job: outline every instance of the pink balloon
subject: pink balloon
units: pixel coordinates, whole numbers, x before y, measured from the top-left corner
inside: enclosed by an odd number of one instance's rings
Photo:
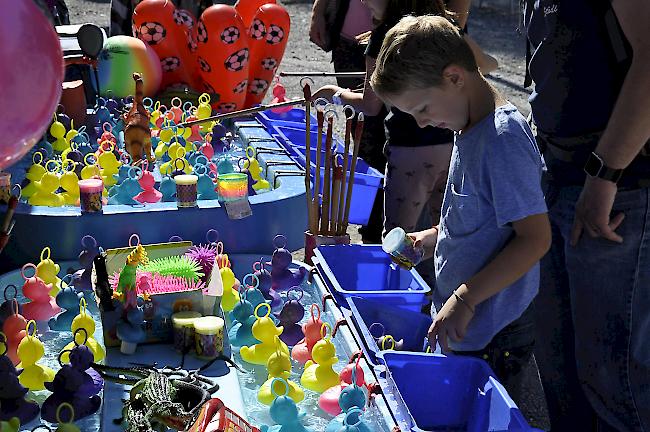
[[[0,69],[0,132],[2,139],[0,146],[0,169],[8,167],[27,153],[43,134],[51,120],[61,96],[64,73],[63,56],[58,38],[51,24],[32,1],[21,0],[4,2],[0,16],[0,61],[2,65]]]

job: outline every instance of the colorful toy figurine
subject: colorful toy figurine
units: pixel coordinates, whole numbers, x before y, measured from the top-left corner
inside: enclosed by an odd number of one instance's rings
[[[92,377],[87,371],[91,366],[93,354],[84,344],[76,346],[69,351],[70,363],[66,364],[61,363],[61,368],[56,374],[53,381],[45,384],[46,388],[53,393],[44,401],[41,411],[41,419],[56,423],[59,409],[62,404],[69,404],[73,410],[75,418],[79,419],[89,416],[96,412],[101,403],[101,398],[95,393],[96,389]]]
[[[27,171],[25,176],[25,180],[29,182],[22,189],[22,198],[29,199],[33,194],[37,192],[37,186],[45,173],[47,172],[46,168],[41,164],[43,161],[43,155],[40,151],[33,154],[33,163]]]
[[[362,418],[363,412],[360,408],[352,408],[331,421],[325,431],[326,432],[372,432],[372,430]],[[341,420],[339,424],[339,419]]]
[[[355,360],[349,364],[340,372],[339,377],[340,383],[328,389],[320,395],[318,403],[320,408],[331,415],[336,416],[346,411],[350,408],[355,407],[364,408],[367,397],[362,387],[365,386],[365,378],[363,370],[359,364],[361,356],[360,353]],[[332,430],[337,431],[342,423],[342,418],[339,418],[338,427]]]
[[[305,334],[305,338],[293,347],[292,352],[292,358],[301,364],[305,364],[307,361],[312,359],[311,353],[314,346],[322,337],[321,334],[321,328],[323,324],[321,320],[321,311],[318,304],[312,304],[311,309],[310,307],[311,319],[303,325],[303,333]],[[315,316],[314,310],[318,312],[317,316]]]
[[[291,373],[291,361],[289,356],[279,348],[269,358],[266,365],[268,372],[268,379],[260,388],[257,395],[258,401],[266,405],[271,405],[275,398],[275,395],[279,393],[279,388],[280,383],[276,381],[274,390],[270,387],[276,378],[281,378],[285,380],[289,387],[287,395],[296,403],[301,402],[304,398],[304,391],[295,383],[288,379]]]
[[[60,182],[61,188],[65,189],[61,195],[63,198],[66,205],[75,206],[79,201],[80,196],[78,182],[78,178],[75,172],[76,162],[71,162],[68,166],[66,171],[61,175]]]
[[[331,327],[325,322],[321,328],[321,335],[322,339],[315,344],[312,351],[312,356],[313,360],[308,360],[301,378],[301,384],[303,387],[318,393],[322,393],[339,382],[339,375],[333,370],[332,366],[338,362],[336,355],[336,350],[331,340]],[[330,335],[328,337],[328,327]]]
[[[40,278],[36,276],[37,270],[33,264],[26,264],[21,270],[21,275],[25,281],[22,290],[25,296],[32,301],[23,305],[23,314],[27,320],[43,321],[47,321],[61,311],[61,308],[57,305],[55,299],[50,294],[52,288],[52,284],[47,284]],[[25,276],[25,271],[29,268],[33,268],[35,272],[34,276],[30,277]]]
[[[266,301],[270,303],[272,309],[275,314],[279,313],[284,303],[281,295],[272,289],[272,277],[270,272],[266,268],[263,258],[259,258],[261,259],[253,264],[253,273],[257,278],[259,282],[258,284],[258,288],[266,300]]]
[[[84,345],[88,347],[93,354],[95,364],[104,359],[106,354],[105,349],[94,337],[95,329],[96,329],[94,320],[91,314],[87,310],[87,305],[86,301],[83,297],[79,303],[79,314],[72,320],[71,329],[74,339],[63,348],[60,358],[65,363],[69,363],[69,358],[68,353],[77,345]],[[86,338],[83,338],[82,332],[78,332],[77,329],[84,329]]]
[[[49,247],[45,247],[42,251],[40,257],[40,261],[36,268],[36,276],[43,280],[46,284],[51,285],[50,296],[56,296],[63,285],[62,280],[57,276],[60,271],[60,266],[51,259],[51,250]]]
[[[142,177],[138,181],[143,191],[138,194],[133,199],[141,203],[155,203],[160,201],[162,197],[162,193],[155,189],[155,180],[153,174],[143,167]]]
[[[216,186],[213,180],[208,173],[208,167],[204,165],[199,165],[195,167],[195,171],[198,176],[197,186],[198,196],[198,200],[211,200],[218,199],[218,195],[216,191]]]
[[[117,177],[121,163],[112,151],[102,152],[98,157],[98,162],[101,168],[100,171],[100,175],[107,189],[113,186],[117,183]]]
[[[269,427],[265,425],[261,427],[261,432],[311,432],[311,429],[306,428],[301,422],[306,413],[300,413],[295,403],[291,398],[287,396],[289,392],[289,386],[285,379],[279,378],[275,378],[271,384],[271,390],[276,397],[269,410],[270,416],[277,425]],[[276,382],[285,384],[285,392],[280,394],[275,392]]]
[[[252,187],[256,192],[261,190],[265,190],[270,189],[270,185],[268,181],[262,178],[261,175],[262,170],[258,161],[255,154],[255,150],[251,145],[246,149],[247,159],[244,165],[244,169],[248,170],[252,178],[255,182]]]
[[[2,331],[5,336],[6,355],[12,362],[12,364],[17,365],[19,361],[17,354],[17,349],[21,341],[26,335],[27,320],[22,315],[18,313],[18,303],[15,297],[12,301],[12,314],[8,317],[5,320]]]
[[[59,122],[55,113],[54,120],[50,127],[49,131],[51,135],[55,138],[55,142],[52,144],[54,150],[58,152],[62,152],[68,148],[69,144],[66,138],[66,129],[63,123]]]
[[[246,299],[251,303],[253,310],[257,308],[260,304],[266,304],[266,301],[263,295],[257,288],[259,284],[257,277],[250,273],[244,276],[241,283],[246,288],[241,292],[246,292]],[[232,313],[231,316],[232,319]]]
[[[150,116],[143,103],[143,90],[144,84],[140,73],[134,73],[133,76],[135,83],[136,90],[132,106],[129,112],[123,116],[125,149],[129,154],[134,162],[136,162],[146,158],[150,164],[155,160],[151,154],[151,133],[149,124]]]
[[[286,89],[279,81],[277,78],[272,90],[273,98],[271,101],[271,104],[281,103],[286,101]],[[271,108],[272,112],[280,114],[284,114],[292,110],[294,108],[291,106],[285,106],[283,107]]]
[[[22,307],[17,301],[17,290],[16,285],[10,284],[5,287],[3,294],[5,300],[0,306],[0,332],[4,325],[5,320],[10,316],[14,314],[14,304],[17,305],[17,313],[22,314]]]
[[[289,268],[292,262],[292,254],[285,248],[287,240],[283,235],[277,235],[274,239],[273,243],[276,248],[272,256],[271,264],[272,289],[278,292],[284,292],[294,286],[300,286],[307,276],[307,270],[304,266],[297,269]]]
[[[33,206],[40,206],[59,207],[64,205],[64,200],[62,196],[55,193],[60,188],[60,178],[55,173],[47,171],[49,172],[44,173],[40,181],[35,182],[36,191],[28,199],[29,204]]]
[[[175,196],[176,192],[176,185],[174,181],[170,176],[167,175],[162,178],[160,186],[160,191],[162,195],[161,202],[175,202],[176,200]]]
[[[240,353],[243,360],[249,363],[262,365],[266,364],[269,358],[276,350],[279,344],[280,349],[288,355],[289,351],[287,345],[277,338],[283,331],[283,327],[277,327],[273,321],[269,316],[271,313],[271,308],[267,303],[259,304],[254,313],[257,320],[253,325],[252,330],[253,336],[261,343],[248,347],[244,346],[240,348]],[[268,312],[263,316],[259,316],[259,310],[265,306]]]
[[[11,419],[17,418],[23,424],[27,423],[33,419],[38,415],[40,409],[37,403],[24,399],[28,391],[20,382],[19,377],[24,370],[17,370],[11,360],[5,355],[6,351],[6,343],[0,342],[5,347],[4,354],[0,354],[0,386],[2,390],[0,393],[0,420],[8,422],[14,426],[16,421]],[[0,430],[4,432],[5,425],[0,423]]]
[[[244,290],[240,295],[240,300],[231,313],[231,317],[235,320],[232,325],[229,331],[229,339],[232,346],[236,347],[249,346],[255,344],[257,340],[253,335],[252,328],[256,320],[254,313],[254,309],[251,303],[247,300],[246,291]]]
[[[43,344],[36,336],[37,327],[35,320],[30,320],[26,327],[26,335],[20,343],[17,350],[17,354],[20,361],[17,367],[24,369],[20,375],[19,380],[22,385],[33,391],[44,390],[46,382],[51,382],[54,378],[55,373],[54,370],[46,366],[41,365],[36,363],[43,357],[45,352]]]
[[[85,235],[81,240],[82,250],[79,255],[78,259],[82,268],[74,273],[72,277],[72,285],[74,285],[75,289],[79,291],[87,291],[92,290],[91,275],[92,275],[93,263],[96,256],[100,253],[100,249],[95,238],[89,235]]]
[[[60,308],[65,310],[52,317],[48,322],[50,330],[59,331],[64,331],[69,329],[75,316],[78,314],[76,309],[79,304],[80,300],[84,295],[76,292],[75,288],[71,286],[67,286],[58,293],[56,297],[56,303]]]
[[[304,338],[304,334],[301,327],[298,323],[304,316],[305,311],[303,306],[299,303],[305,293],[298,287],[292,287],[287,293],[287,298],[289,299],[284,305],[282,309],[278,315],[279,323],[284,329],[283,333],[280,335],[280,339],[289,346],[294,346]],[[290,298],[293,293],[294,298]]]
[[[143,191],[143,190],[138,181],[142,173],[141,168],[133,167],[129,173],[129,178],[125,180],[122,184],[113,186],[111,190],[116,189],[115,193],[109,196],[108,203],[111,204],[134,205],[140,205],[140,203],[133,198]]]
[[[236,304],[240,300],[239,293],[235,287],[235,276],[233,272],[230,267],[226,267],[220,268],[220,272],[223,284],[224,292],[221,302],[222,308],[224,312],[228,312],[233,310]]]

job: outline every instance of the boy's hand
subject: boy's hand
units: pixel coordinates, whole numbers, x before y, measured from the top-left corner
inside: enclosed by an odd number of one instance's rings
[[[444,352],[450,352],[448,341],[448,337],[457,342],[464,338],[467,327],[474,315],[468,304],[465,304],[452,294],[437,314],[435,319],[430,328],[428,333],[429,345],[434,348],[437,340]]]
[[[319,88],[316,92],[312,93],[311,100],[315,101],[319,98],[323,98],[331,101],[333,96],[339,88],[334,85],[326,85]]]
[[[424,249],[425,253],[424,252],[423,260],[430,259],[433,255],[437,241],[438,231],[438,227],[433,227],[426,230],[407,234],[413,241],[416,248],[420,247]]]

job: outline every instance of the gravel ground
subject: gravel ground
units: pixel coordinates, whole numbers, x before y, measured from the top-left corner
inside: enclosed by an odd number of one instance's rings
[[[531,110],[527,101],[529,92],[522,87],[525,70],[525,46],[523,36],[518,33],[518,8],[511,12],[511,4],[504,0],[498,0],[488,6],[486,2],[480,2],[483,7],[473,6],[469,21],[469,31],[485,51],[499,59],[499,68],[489,76],[488,80],[527,116]],[[292,17],[292,27],[286,52],[280,68],[281,71],[333,71],[329,56],[309,42],[308,38],[311,4],[308,0],[284,0],[283,3]],[[518,403],[531,425],[548,431],[549,425],[544,399],[535,364],[533,359],[525,370],[526,391],[523,400]],[[70,13],[71,22],[76,24],[90,22],[106,27],[109,23],[110,0],[66,0]],[[299,78],[287,78],[282,79],[290,97],[298,97],[302,94],[298,83]],[[353,242],[360,242],[360,238],[356,231],[356,227],[351,226],[349,230]],[[317,78],[315,82],[316,86],[333,83],[333,79]],[[296,251],[296,257],[302,257],[302,251]]]

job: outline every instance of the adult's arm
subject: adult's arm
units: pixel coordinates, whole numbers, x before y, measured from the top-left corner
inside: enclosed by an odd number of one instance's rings
[[[472,0],[449,0],[446,5],[448,10],[456,14],[456,19],[459,24],[460,28],[464,28],[466,24]]]
[[[309,35],[311,41],[321,48],[325,49],[328,31],[326,27],[325,12],[329,2],[334,0],[315,0],[312,9],[310,28]]]

